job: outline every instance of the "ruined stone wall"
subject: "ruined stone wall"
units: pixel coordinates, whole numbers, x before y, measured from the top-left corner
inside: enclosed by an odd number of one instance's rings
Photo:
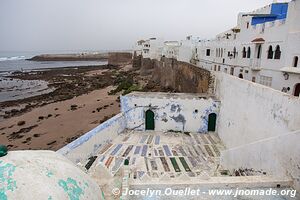
[[[142,56],[141,55],[137,56],[135,53],[133,57],[132,64],[133,68],[140,68],[142,64],[141,61],[142,63]]]
[[[131,64],[132,62],[132,54],[127,52],[111,52],[113,53],[109,53],[108,58],[108,64],[113,65],[118,65]]]
[[[210,85],[212,81],[211,75],[209,71],[198,67],[189,63],[178,61],[174,59],[162,58],[160,61],[147,59],[142,59],[141,68],[141,75],[146,74],[152,74],[152,80],[158,84],[159,84],[164,88],[169,88],[173,90],[178,92],[191,93],[209,93]]]

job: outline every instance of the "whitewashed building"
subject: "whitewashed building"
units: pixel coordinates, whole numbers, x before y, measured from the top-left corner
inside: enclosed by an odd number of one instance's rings
[[[133,54],[137,56],[142,55],[144,59],[145,58],[155,59],[159,60],[162,57],[172,58],[185,62],[195,62],[195,59],[198,60],[197,48],[195,47],[199,44],[200,40],[199,37],[187,36],[185,40],[177,41],[164,41],[161,39],[151,38],[147,40],[141,40],[137,41],[133,49]]]
[[[195,63],[198,59],[197,49],[196,47],[199,43],[201,40],[198,38],[200,37],[187,36],[186,39],[181,41],[181,46],[179,47],[179,51],[178,58],[177,58],[179,61]]]
[[[171,41],[163,42],[154,38],[144,41],[142,51],[143,58],[159,59],[163,56],[170,58],[174,58],[180,61],[189,62],[201,67],[214,71],[227,73],[241,78],[268,86],[280,91],[297,96],[299,96],[300,90],[300,65],[299,61],[300,51],[300,0],[294,0],[284,3],[273,3],[264,7],[251,12],[243,13],[239,13],[237,21],[237,25],[231,29],[219,34],[212,40],[202,40],[188,36],[185,40],[179,41]],[[139,51],[139,45],[134,49]]]
[[[300,64],[298,60],[300,55],[300,0],[294,0],[286,3],[273,3],[255,11],[247,13],[241,13],[238,15],[237,26],[229,30],[217,35],[215,39],[201,42],[197,46],[199,61],[195,63],[201,67],[215,71],[219,71],[268,86],[281,91],[298,96],[300,92]]]
[[[165,57],[169,58],[173,58],[177,59],[179,54],[179,48],[181,45],[179,41],[165,41],[164,44],[162,52],[162,56]]]
[[[162,57],[163,46],[164,48],[164,43],[163,39],[159,38],[149,38],[151,39],[144,40],[140,40],[136,42],[133,52],[134,55],[141,55],[144,57],[142,58],[160,59],[161,55]]]

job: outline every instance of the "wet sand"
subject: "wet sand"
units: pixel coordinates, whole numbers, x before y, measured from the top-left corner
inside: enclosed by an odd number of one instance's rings
[[[25,73],[13,75],[13,78],[18,78],[22,80],[43,80],[47,82],[56,89],[51,93],[13,101],[4,102],[0,103],[0,144],[7,145],[9,149],[15,150],[34,149],[56,150],[73,141],[79,137],[120,112],[119,96],[135,91],[164,91],[159,85],[155,84],[151,81],[151,76],[140,76],[139,69],[132,68],[132,65],[125,65],[121,66],[106,66],[58,69],[34,73]]]
[[[55,87],[55,91],[48,94],[12,101],[9,101],[0,103],[0,118],[0,144],[7,145],[9,149],[15,150],[26,149],[44,149],[57,150],[100,124],[120,112],[119,101],[119,97],[122,91],[111,94],[110,92],[115,89],[124,81],[131,80],[138,73],[130,66],[101,66],[97,67],[91,67],[56,69],[35,73],[27,73],[17,74],[13,77],[23,80],[45,80]]]
[[[118,95],[110,95],[106,94],[114,87],[111,86],[106,88],[94,91],[88,94],[82,95],[69,100],[48,104],[48,105],[36,108],[20,116],[10,118],[0,122],[0,140],[2,144],[8,145],[9,149],[46,149],[57,150],[78,137],[99,125],[101,122],[106,120],[120,112],[119,103],[117,100]],[[25,122],[25,124],[19,123],[21,122]]]

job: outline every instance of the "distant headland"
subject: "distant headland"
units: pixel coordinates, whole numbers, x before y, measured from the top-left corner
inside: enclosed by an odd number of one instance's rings
[[[109,56],[109,53],[80,53],[76,54],[44,54],[38,55],[28,59],[26,60],[35,61],[84,61],[107,60]]]

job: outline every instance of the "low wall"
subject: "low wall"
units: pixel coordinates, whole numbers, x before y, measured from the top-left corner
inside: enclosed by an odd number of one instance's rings
[[[218,134],[227,148],[232,148],[264,139],[276,136],[300,129],[300,99],[283,93],[268,87],[248,81],[239,79],[239,78],[222,73],[216,73],[216,98],[221,101],[220,112],[220,116],[218,126]]]
[[[152,80],[164,88],[169,88],[175,91],[185,93],[209,93],[209,87],[211,84],[212,79],[208,70],[200,68],[196,66],[189,63],[181,62],[174,59],[166,58],[162,58],[160,61],[147,59],[143,58],[141,64],[141,75],[145,75],[152,74]]]
[[[208,118],[209,114],[214,113],[218,116],[219,108],[219,102],[211,98],[207,98],[205,97],[201,98],[194,94],[179,94],[157,93],[144,93],[136,92],[125,96],[121,96],[121,102],[122,112],[125,113],[127,128],[129,129],[145,131],[145,114],[148,109],[154,112],[154,116],[155,131],[171,131],[192,132],[205,133],[208,129]]]
[[[294,184],[295,189],[300,190],[300,147],[299,143],[300,139],[300,130],[297,131],[289,133],[248,144],[238,147],[226,150],[221,153],[221,165],[225,166],[225,168],[233,170],[234,169],[245,168],[249,169],[251,168],[266,171],[267,174],[279,177],[284,177],[286,176],[294,178]]]
[[[113,52],[108,54],[108,64],[113,65],[120,65],[131,64],[132,62],[132,54],[128,52]]]
[[[103,145],[109,142],[123,131],[125,130],[126,126],[126,122],[123,114],[121,113],[106,121],[69,144],[58,150],[57,152],[63,155],[73,162],[76,163],[80,162],[83,164],[85,164],[89,157],[94,156],[99,150]]]

